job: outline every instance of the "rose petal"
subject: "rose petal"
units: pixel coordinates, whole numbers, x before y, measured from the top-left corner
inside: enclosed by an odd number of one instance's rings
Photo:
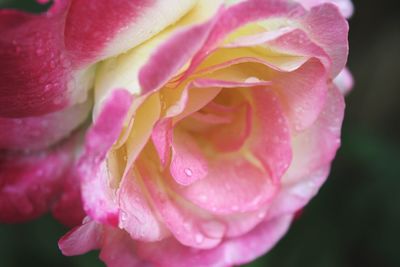
[[[263,254],[273,247],[287,230],[292,219],[291,216],[284,216],[270,221],[266,221],[247,234],[237,238],[227,239],[220,245],[214,249],[208,250],[195,249],[184,246],[172,238],[156,243],[139,243],[137,247],[137,252],[140,257],[148,260],[158,266],[174,266],[178,267],[191,266],[228,266],[244,264]]]
[[[85,103],[76,105],[64,110],[37,117],[13,118],[0,118],[0,149],[25,150],[34,150],[47,148],[65,138],[74,130],[85,121],[89,114],[91,106],[91,101]]]
[[[139,162],[136,165],[143,181],[147,188],[152,202],[159,213],[166,226],[171,232],[182,244],[193,247],[202,248],[211,248],[219,244],[224,234],[225,228],[224,224],[197,209],[192,207],[178,196],[169,192],[162,183],[165,178],[152,166],[155,160],[141,157]],[[205,227],[210,224],[214,224],[212,228]]]
[[[171,162],[169,167],[171,175],[177,183],[186,186],[191,184],[203,178],[207,175],[208,171],[208,165],[206,160],[201,150],[194,139],[190,136],[181,132],[175,131],[173,136],[172,147],[172,155]]]
[[[343,68],[344,68],[347,61],[348,51],[348,32],[349,28],[348,23],[340,13],[336,6],[332,4],[322,4],[324,5],[313,7],[311,10],[301,21],[301,22],[307,30],[306,31],[311,39],[317,44],[322,47],[329,56],[332,62],[331,70],[330,72],[332,78],[336,77]]]
[[[0,116],[7,117],[42,115],[51,112],[85,101],[87,92],[92,87],[94,78],[94,69],[90,65],[103,59],[123,52],[134,46],[138,45],[180,18],[184,14],[197,2],[193,0],[151,1],[153,0],[119,1],[105,0],[88,3],[82,0],[70,0],[68,1],[54,1],[53,5],[48,12],[39,15],[26,13],[14,10],[0,10],[0,61],[2,65],[0,72]]]
[[[59,247],[63,254],[67,256],[71,256],[83,254],[100,247],[101,243],[103,228],[102,226],[94,221],[88,219],[81,225],[76,227],[71,230],[59,240]]]
[[[110,180],[105,159],[107,153],[113,144],[117,139],[120,133],[127,112],[132,101],[131,95],[126,90],[115,90],[113,94],[103,107],[102,111],[87,134],[85,146],[85,150],[79,161],[77,171],[81,181],[83,201],[85,210],[90,217],[100,222],[113,225],[117,225],[118,221],[118,207],[115,201],[114,193],[109,184]]]
[[[146,190],[144,186],[133,170],[131,170],[122,180],[117,195],[118,195],[120,212],[119,221],[119,227],[126,230],[134,240],[139,240],[147,242],[152,242],[160,240],[166,236],[169,232],[166,230],[164,225],[157,216],[157,212],[152,208],[151,203],[146,196]]]
[[[324,105],[328,89],[327,82],[326,70],[322,64],[316,60],[311,60],[295,71],[288,73],[276,73],[272,81],[274,85],[273,88],[277,90],[282,97],[282,102],[283,108],[287,114],[289,122],[293,131],[301,131],[308,128],[317,118]]]
[[[351,17],[352,14],[354,10],[354,7],[351,1],[352,0],[295,0],[300,3],[308,9],[310,9],[315,6],[319,5],[323,3],[332,3],[336,5],[340,10],[343,16],[347,18]]]
[[[69,172],[65,175],[66,179],[65,179],[59,196],[56,203],[52,206],[51,210],[53,217],[65,225],[69,227],[74,227],[80,225],[82,221],[86,215],[83,209],[80,184],[79,178],[76,174],[74,169],[72,167]]]
[[[293,144],[293,162],[285,175],[283,176],[281,190],[277,196],[271,209],[268,215],[270,217],[278,216],[283,213],[294,212],[305,205],[317,192],[320,187],[325,180],[329,172],[331,162],[340,144],[340,132],[344,111],[344,101],[343,96],[337,88],[331,87],[329,91],[327,100],[319,117],[312,127],[294,137]]]
[[[39,15],[29,14],[14,10],[0,10],[0,60],[1,64],[0,73],[0,116],[6,117],[29,116],[37,116],[61,109],[68,105],[70,94],[66,88],[71,74],[71,61],[63,47],[64,19],[66,15],[66,4],[59,3],[53,6],[47,14]],[[78,86],[78,90],[86,90]]]
[[[5,153],[0,156],[0,221],[9,223],[20,222],[36,218],[49,210],[53,203],[57,200],[57,196],[60,192],[69,168],[71,168],[74,158],[73,152],[76,144],[76,138],[72,138],[71,140],[49,150],[29,154],[15,153]]]

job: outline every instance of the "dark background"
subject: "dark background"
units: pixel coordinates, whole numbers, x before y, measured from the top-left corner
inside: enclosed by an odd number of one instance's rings
[[[319,193],[305,209],[302,215],[293,225],[287,234],[269,254],[247,266],[298,267],[400,267],[400,261],[400,139],[400,102],[400,17],[396,1],[354,0],[356,11],[350,22],[350,55],[348,65],[354,75],[356,83],[354,89],[347,97],[347,108],[342,137],[342,146],[333,164],[331,175]],[[0,225],[0,267],[48,266],[89,267],[104,266],[97,258],[97,253],[93,252],[84,256],[69,258],[62,256],[56,245],[59,238],[67,230],[47,216],[23,225]],[[37,12],[44,8],[33,4],[33,0],[20,0],[14,1],[0,0],[0,7],[15,7]]]

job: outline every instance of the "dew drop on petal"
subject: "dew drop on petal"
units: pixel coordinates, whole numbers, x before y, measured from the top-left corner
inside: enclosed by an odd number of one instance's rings
[[[121,212],[121,221],[124,222],[127,220],[127,216],[126,212],[122,211]]]
[[[204,237],[203,234],[199,233],[198,232],[195,236],[195,239],[196,243],[200,244],[201,243],[204,241]]]
[[[188,177],[191,177],[193,174],[192,170],[190,168],[186,168],[185,167],[184,172]]]
[[[261,211],[263,212],[259,212],[258,214],[258,218],[263,219],[265,216],[265,212]]]
[[[199,198],[201,202],[206,202],[208,198],[207,195],[200,195]]]

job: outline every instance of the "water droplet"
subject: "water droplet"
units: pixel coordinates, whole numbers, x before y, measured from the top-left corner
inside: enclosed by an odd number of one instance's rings
[[[184,172],[188,177],[191,177],[193,174],[192,170],[190,168],[186,168],[185,167]]]
[[[206,202],[208,199],[207,195],[200,195],[199,198],[201,202]]]
[[[201,229],[205,236],[212,238],[216,238],[217,239],[222,238],[225,232],[226,228],[224,224],[220,222],[216,221],[209,221],[205,222],[200,225]]]
[[[266,215],[264,211],[258,213],[258,217],[259,219],[263,219],[265,216]]]
[[[195,239],[196,243],[200,244],[201,243],[204,241],[204,237],[203,234],[199,233],[198,232],[195,236]]]
[[[125,222],[126,221],[128,216],[126,212],[122,211],[121,210],[121,214],[120,218],[122,222]]]

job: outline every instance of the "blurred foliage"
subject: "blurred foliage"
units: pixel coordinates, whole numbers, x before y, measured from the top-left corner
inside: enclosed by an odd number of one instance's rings
[[[50,2],[46,4],[40,4],[38,3],[34,0],[0,0],[0,8],[16,9],[25,11],[33,13],[38,13],[42,12],[46,10],[51,6],[51,2]]]
[[[374,0],[355,1],[356,13],[350,21],[350,49],[349,66],[356,80],[356,86],[347,98],[347,110],[343,130],[342,146],[333,165],[330,177],[319,193],[305,209],[301,217],[295,221],[288,233],[271,252],[247,267],[396,267],[400,266],[399,228],[400,224],[400,179],[399,175],[400,155],[398,151],[400,147],[400,106],[398,102],[400,98],[400,51],[400,19],[396,6],[396,1],[382,0],[377,4]],[[97,258],[97,252],[78,257],[63,257],[57,247],[57,241],[67,230],[55,222],[48,215],[33,222],[21,225],[0,225],[0,267],[42,266],[95,267],[104,266]],[[21,8],[28,11],[39,12],[49,7],[35,4],[33,0],[0,0],[0,7]]]

